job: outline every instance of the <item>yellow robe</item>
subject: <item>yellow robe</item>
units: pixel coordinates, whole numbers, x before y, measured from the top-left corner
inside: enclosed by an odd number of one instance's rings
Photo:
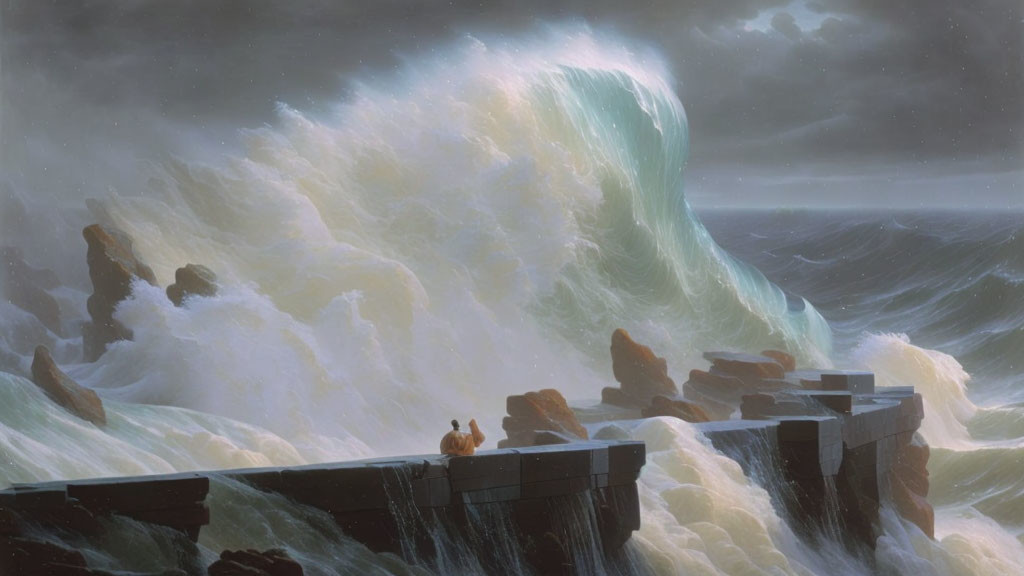
[[[478,427],[475,419],[468,422],[472,433],[464,433],[457,430],[449,431],[442,439],[440,445],[441,454],[452,455],[466,456],[474,454],[475,448],[480,446],[484,442],[485,437]]]

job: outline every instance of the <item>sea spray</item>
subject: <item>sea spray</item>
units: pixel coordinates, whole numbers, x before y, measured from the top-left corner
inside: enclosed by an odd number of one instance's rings
[[[978,410],[967,396],[967,384],[969,376],[955,358],[947,354],[914,346],[905,334],[866,334],[852,353],[853,364],[875,371],[878,386],[913,386],[923,397],[926,416],[921,425],[920,432],[930,445],[953,448],[965,446],[970,443],[967,424]]]
[[[123,227],[164,284],[184,262],[199,262],[212,268],[224,282],[221,294],[175,309],[158,288],[136,285],[134,298],[121,304],[116,317],[135,332],[134,341],[116,343],[100,363],[68,368],[76,379],[109,397],[137,403],[177,405],[256,424],[310,448],[341,438],[343,456],[432,450],[438,422],[475,415],[489,431],[501,425],[494,400],[552,381],[570,398],[595,397],[607,375],[606,340],[613,327],[632,326],[683,371],[703,348],[787,346],[805,359],[828,363],[829,328],[811,306],[797,306],[758,272],[717,247],[687,205],[681,184],[688,142],[686,116],[658,64],[579,33],[564,45],[539,45],[526,52],[469,39],[443,60],[418,62],[385,86],[362,85],[332,116],[317,119],[282,105],[276,126],[243,132],[244,154],[208,162],[176,160],[152,166],[142,195],[110,193],[89,205],[96,218]]]
[[[688,141],[685,115],[661,66],[584,32],[566,42],[501,46],[470,39],[435,61],[415,61],[388,86],[363,84],[333,115],[318,118],[281,105],[275,125],[241,133],[242,152],[223,158],[180,158],[148,166],[136,190],[110,190],[90,206],[91,218],[127,229],[164,285],[184,262],[205,263],[224,280],[222,293],[175,308],[160,289],[139,284],[116,316],[134,331],[135,340],[116,343],[98,363],[75,365],[77,337],[62,341],[58,360],[71,375],[106,398],[110,424],[101,430],[73,419],[22,378],[0,375],[5,408],[1,413],[6,482],[341,460],[373,454],[431,452],[450,418],[476,416],[488,431],[499,430],[502,398],[550,383],[572,398],[593,397],[610,378],[606,341],[613,327],[627,326],[671,361],[670,372],[682,375],[703,349],[787,347],[808,363],[829,365],[830,329],[812,305],[786,293],[717,246],[686,204],[681,185]],[[641,479],[642,525],[626,552],[658,574],[868,574],[872,569],[837,548],[803,541],[776,510],[769,493],[752,482],[734,461],[713,451],[689,423],[661,418],[629,425],[631,436],[647,441],[650,457]],[[240,485],[215,482],[210,498],[213,523],[204,529],[198,547],[208,562],[222,549],[287,547],[313,574],[422,573],[396,556],[373,554],[344,537],[328,516]],[[878,567],[898,573],[1008,573],[1019,551],[1000,528],[985,522],[964,524],[935,544],[891,514],[877,556]],[[955,376],[934,386],[917,382],[930,402],[940,402]],[[83,318],[86,293],[71,288],[69,308]],[[953,424],[969,417],[956,400],[948,413]],[[981,543],[966,537],[979,525],[990,531]]]

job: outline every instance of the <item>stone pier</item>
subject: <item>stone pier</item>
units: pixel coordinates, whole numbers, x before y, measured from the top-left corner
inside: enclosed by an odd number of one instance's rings
[[[840,531],[850,539],[873,546],[878,533],[878,512],[882,501],[893,500],[898,510],[915,508],[909,518],[931,536],[934,523],[924,497],[927,493],[927,470],[915,470],[911,473],[923,477],[924,494],[893,493],[892,486],[922,485],[922,481],[904,482],[897,472],[907,450],[912,450],[915,434],[924,416],[921,396],[911,387],[876,388],[873,374],[868,372],[804,371],[785,375],[772,381],[774,390],[743,395],[739,406],[742,419],[697,424],[716,447],[747,466],[766,451],[773,452],[790,486],[776,494],[794,518],[816,527],[815,519],[826,519],[830,500],[838,505]]]
[[[542,573],[559,573],[569,564],[570,535],[560,526],[567,506],[578,505],[592,506],[596,535],[606,555],[615,554],[641,524],[636,482],[646,457],[644,443],[631,441],[613,442],[588,441],[569,444],[483,451],[471,456],[410,456],[281,468],[246,469],[143,477],[94,479],[15,486],[0,493],[0,553],[0,573],[90,574],[82,570],[61,572],[74,551],[25,539],[31,526],[64,533],[94,534],[103,529],[97,517],[119,514],[141,522],[174,528],[195,542],[211,518],[206,501],[211,477],[222,476],[330,513],[344,533],[374,551],[400,554],[414,549],[419,558],[429,560],[437,551],[430,531],[439,529],[461,531],[470,528],[470,508],[493,507],[508,520],[528,561]]]

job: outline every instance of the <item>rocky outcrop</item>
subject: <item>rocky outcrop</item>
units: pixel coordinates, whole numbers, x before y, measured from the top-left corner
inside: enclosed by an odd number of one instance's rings
[[[0,251],[0,259],[5,270],[0,276],[3,280],[2,292],[13,305],[31,314],[36,318],[49,330],[58,336],[62,335],[61,314],[58,302],[48,291],[58,287],[60,283],[56,274],[50,270],[33,268],[24,261],[21,250],[16,247],[2,247]]]
[[[282,549],[273,549],[262,552],[251,550],[230,551],[226,550],[220,555],[220,559],[213,563],[208,570],[209,576],[304,576],[303,568]]]
[[[506,432],[508,438],[499,442],[498,448],[554,444],[589,438],[586,429],[582,426],[562,395],[555,389],[546,389],[519,395],[508,396],[506,403],[508,415],[503,421],[503,428]]]
[[[671,398],[661,395],[653,397],[651,405],[641,411],[643,417],[647,418],[665,416],[678,418],[692,423],[707,422],[711,420],[707,413],[698,405],[678,398]]]
[[[706,352],[703,357],[712,362],[712,368],[747,382],[756,382],[768,379],[782,379],[785,375],[785,371],[782,365],[774,359],[766,356],[729,352]]]
[[[785,372],[792,372],[796,370],[796,362],[795,357],[788,353],[783,351],[769,349],[761,352],[762,356],[770,358],[776,361],[782,367]]]
[[[798,388],[800,384],[787,376],[786,366],[795,365],[790,355],[776,351],[767,351],[778,357],[728,352],[706,352],[703,357],[713,364],[707,371],[697,369],[691,370],[688,381],[683,385],[683,397],[703,408],[710,418],[716,420],[728,419],[740,406],[744,396],[767,392]]]
[[[36,350],[31,369],[33,382],[45,392],[56,403],[71,413],[80,418],[101,426],[106,424],[106,417],[103,405],[97,394],[92,390],[81,386],[59,369],[53,360],[49,350],[44,346],[39,346]]]
[[[189,264],[176,270],[175,277],[175,283],[169,286],[166,291],[168,298],[178,307],[182,306],[185,299],[191,296],[200,296],[209,297],[217,295],[217,277],[215,273],[205,266],[196,264]]]
[[[927,500],[930,485],[927,465],[930,455],[930,447],[919,434],[915,433],[911,441],[901,444],[897,451],[890,478],[890,486],[893,500],[900,515],[917,525],[928,536],[934,538],[934,510]]]
[[[133,279],[140,278],[156,286],[155,276],[151,268],[140,261],[134,253],[131,239],[123,231],[94,224],[83,229],[83,235],[88,245],[87,260],[90,278],[93,285],[93,294],[88,298],[87,307],[92,321],[83,325],[83,338],[84,356],[87,361],[95,361],[105,352],[108,344],[118,340],[131,339],[131,332],[112,317],[117,304],[130,296]]]
[[[678,388],[672,379],[668,376],[666,360],[655,355],[651,349],[632,340],[628,332],[623,329],[616,329],[612,336],[611,349],[614,376],[620,384],[619,388],[607,387],[602,390],[602,399],[604,403],[630,407],[642,408],[648,406],[655,395],[673,396],[678,393]]]

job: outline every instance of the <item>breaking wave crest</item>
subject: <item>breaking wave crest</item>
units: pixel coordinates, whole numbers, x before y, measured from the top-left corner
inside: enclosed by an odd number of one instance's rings
[[[364,84],[330,116],[315,117],[281,105],[275,125],[243,132],[241,153],[201,161],[190,155],[147,167],[145,184],[136,195],[115,191],[89,204],[92,218],[124,228],[165,286],[178,266],[197,261],[217,271],[223,287],[217,297],[194,299],[176,309],[160,289],[139,283],[115,316],[134,332],[134,340],[115,343],[97,364],[81,364],[78,336],[58,340],[55,355],[75,380],[98,391],[106,402],[109,424],[101,431],[64,414],[23,378],[0,373],[3,482],[301,463],[435,450],[438,433],[452,417],[476,417],[496,441],[506,396],[549,385],[574,398],[595,397],[612,378],[606,349],[612,329],[623,325],[670,360],[675,375],[697,364],[701,349],[786,347],[808,364],[830,364],[831,330],[812,305],[786,293],[717,246],[685,201],[682,179],[689,141],[685,114],[656,59],[609,46],[608,41],[585,32],[558,43],[496,45],[469,38],[436,61],[413,63],[389,85]],[[657,573],[746,574],[864,574],[864,563],[828,546],[815,550],[798,539],[763,491],[731,460],[713,451],[690,424],[653,418],[626,426],[625,435],[647,441],[651,456],[641,478],[643,525],[630,549]],[[218,481],[213,492],[215,514],[200,543],[204,551],[287,542],[314,574],[421,573],[392,558],[378,558],[319,524],[316,511],[275,502],[275,515],[260,516],[252,502],[269,497]],[[964,394],[965,375],[952,360],[914,348],[903,338],[884,336],[863,344],[863,363],[904,380],[896,368],[909,359],[918,372],[904,376],[929,402],[924,434],[939,445],[961,442],[973,407]],[[1006,574],[1004,559],[1020,553],[1002,540],[978,543],[952,532],[938,545],[893,516],[876,561],[892,573]],[[70,325],[84,316],[86,288],[70,286],[62,294]],[[337,566],[330,552],[338,546],[354,547],[351,565]],[[138,554],[162,544],[147,536]],[[962,557],[988,558],[983,562],[957,564]]]

